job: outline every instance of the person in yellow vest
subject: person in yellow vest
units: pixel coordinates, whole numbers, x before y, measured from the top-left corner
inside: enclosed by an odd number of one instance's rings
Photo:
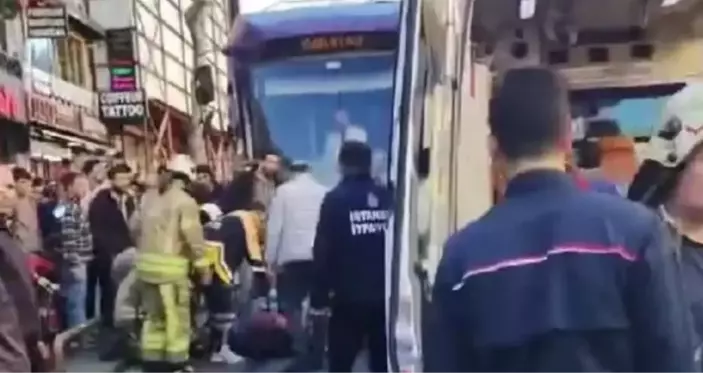
[[[251,169],[240,174],[224,192],[233,198],[223,199],[222,210],[210,204],[202,205],[202,220],[205,224],[206,252],[213,269],[213,281],[205,290],[205,297],[210,314],[211,362],[234,364],[243,360],[230,347],[229,335],[235,320],[235,310],[239,311],[236,317],[240,323],[246,323],[254,307],[254,299],[266,296],[269,290],[269,285],[263,248],[264,229],[263,214],[264,206],[255,201],[255,175]],[[235,282],[234,273],[238,273],[241,290],[235,293],[234,286]]]
[[[209,262],[204,254],[205,241],[197,203],[186,190],[195,178],[195,166],[190,157],[180,154],[173,157],[159,176],[158,194],[142,207],[141,234],[138,241],[138,250],[136,260],[136,288],[141,309],[145,315],[140,338],[141,357],[144,371],[174,372],[187,370],[191,337],[191,270],[195,269],[203,283],[209,283],[211,278]]]

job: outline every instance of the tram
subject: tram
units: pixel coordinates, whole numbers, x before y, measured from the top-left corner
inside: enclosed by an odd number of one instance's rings
[[[259,158],[268,152],[275,152],[291,160],[303,161],[311,165],[313,176],[325,185],[332,186],[337,182],[336,155],[344,139],[364,140],[373,148],[374,176],[381,182],[386,182],[392,113],[394,72],[398,39],[399,1],[367,1],[308,2],[299,6],[239,16],[236,20],[226,52],[229,56],[230,73],[234,84],[233,123],[237,123],[238,138],[243,139],[247,155]]]
[[[408,110],[400,102],[412,69],[412,35],[419,31],[417,22],[409,26],[405,20],[418,18],[417,1],[362,0],[352,1],[284,2],[285,9],[240,16],[235,22],[230,41],[225,51],[230,57],[230,73],[233,84],[232,123],[238,123],[235,132],[243,141],[247,156],[258,158],[271,151],[293,160],[302,160],[310,165],[313,176],[329,188],[338,182],[336,159],[341,143],[346,140],[365,141],[373,150],[373,176],[379,182],[403,187],[405,146],[400,146],[407,138],[405,122]],[[410,252],[396,236],[404,233],[405,219],[394,219],[398,227],[387,231],[388,247],[395,247],[386,256],[388,291],[399,288],[395,282],[397,270],[402,272],[402,298],[394,290],[387,303],[389,331],[389,364],[391,371],[414,370],[417,360],[412,309],[397,305],[412,306],[411,284],[402,264]]]

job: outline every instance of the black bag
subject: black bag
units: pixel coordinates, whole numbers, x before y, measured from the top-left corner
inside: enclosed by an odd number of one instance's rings
[[[259,310],[255,310],[249,319],[242,323],[235,323],[234,327],[230,333],[229,340],[230,349],[239,355],[257,361],[279,358],[285,358],[293,355],[293,339],[288,327],[286,318],[281,314],[276,311],[271,310],[270,304],[267,301],[267,306]]]

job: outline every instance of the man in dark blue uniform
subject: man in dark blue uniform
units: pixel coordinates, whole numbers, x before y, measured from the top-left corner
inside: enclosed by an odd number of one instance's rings
[[[673,248],[659,219],[645,208],[613,196],[579,189],[564,171],[565,157],[569,150],[569,106],[567,89],[559,76],[546,69],[526,68],[508,72],[491,107],[490,125],[499,155],[508,161],[510,172],[506,198],[481,218],[462,229],[448,240],[437,274],[433,295],[437,336],[430,342],[440,355],[429,370],[462,372],[467,371],[694,371],[690,318],[682,297],[682,287],[671,252]]]
[[[311,297],[311,308],[318,312],[329,307],[331,314],[328,327],[328,350],[329,372],[350,372],[356,357],[363,347],[368,346],[371,372],[387,372],[387,358],[385,314],[385,232],[389,218],[390,196],[386,188],[376,184],[371,176],[371,149],[365,143],[350,141],[344,143],[339,155],[339,163],[343,178],[335,188],[326,194],[321,207],[313,251],[314,259],[315,282]]]

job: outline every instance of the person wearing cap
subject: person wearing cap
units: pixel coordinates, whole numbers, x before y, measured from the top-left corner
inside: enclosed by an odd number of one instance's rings
[[[571,146],[568,90],[562,76],[548,69],[533,67],[508,70],[491,104],[489,124],[496,151],[506,160],[509,179],[504,199],[479,218],[458,231],[447,240],[436,274],[432,298],[431,350],[434,356],[426,371],[694,371],[691,324],[675,262],[669,252],[672,244],[660,219],[646,208],[618,196],[580,189],[565,170],[566,158]]]
[[[204,254],[205,243],[198,205],[186,190],[195,179],[195,165],[187,155],[178,154],[171,159],[161,174],[158,187],[158,195],[146,203],[141,218],[141,228],[137,246],[136,269],[136,288],[141,310],[145,313],[140,339],[141,357],[144,370],[163,372],[185,370],[188,366],[191,329],[191,268],[195,269],[204,283],[210,283],[209,264]]]
[[[663,120],[655,135],[650,139],[648,152],[630,188],[629,198],[643,203],[655,209],[670,228],[675,240],[671,254],[681,263],[681,273],[693,321],[697,344],[697,350],[695,354],[698,371],[703,370],[701,359],[701,343],[703,339],[703,270],[703,124],[703,81],[693,81],[672,96],[665,106]]]
[[[290,167],[291,179],[277,188],[268,210],[266,249],[266,259],[270,273],[274,274],[280,305],[289,323],[289,327],[294,337],[294,350],[301,357],[307,352],[306,335],[303,323],[303,303],[309,296],[313,281],[313,246],[321,205],[327,189],[313,177],[307,164],[302,162],[294,162]]]
[[[321,205],[313,247],[313,284],[310,303],[310,314],[316,318],[315,324],[322,322],[325,315],[329,314],[328,335],[328,356],[330,372],[350,372],[357,357],[365,342],[369,352],[370,370],[374,372],[387,372],[387,362],[385,302],[385,240],[391,205],[391,195],[388,189],[376,183],[371,175],[372,151],[367,144],[356,141],[346,141],[341,147],[338,159],[342,180],[325,195]]]

